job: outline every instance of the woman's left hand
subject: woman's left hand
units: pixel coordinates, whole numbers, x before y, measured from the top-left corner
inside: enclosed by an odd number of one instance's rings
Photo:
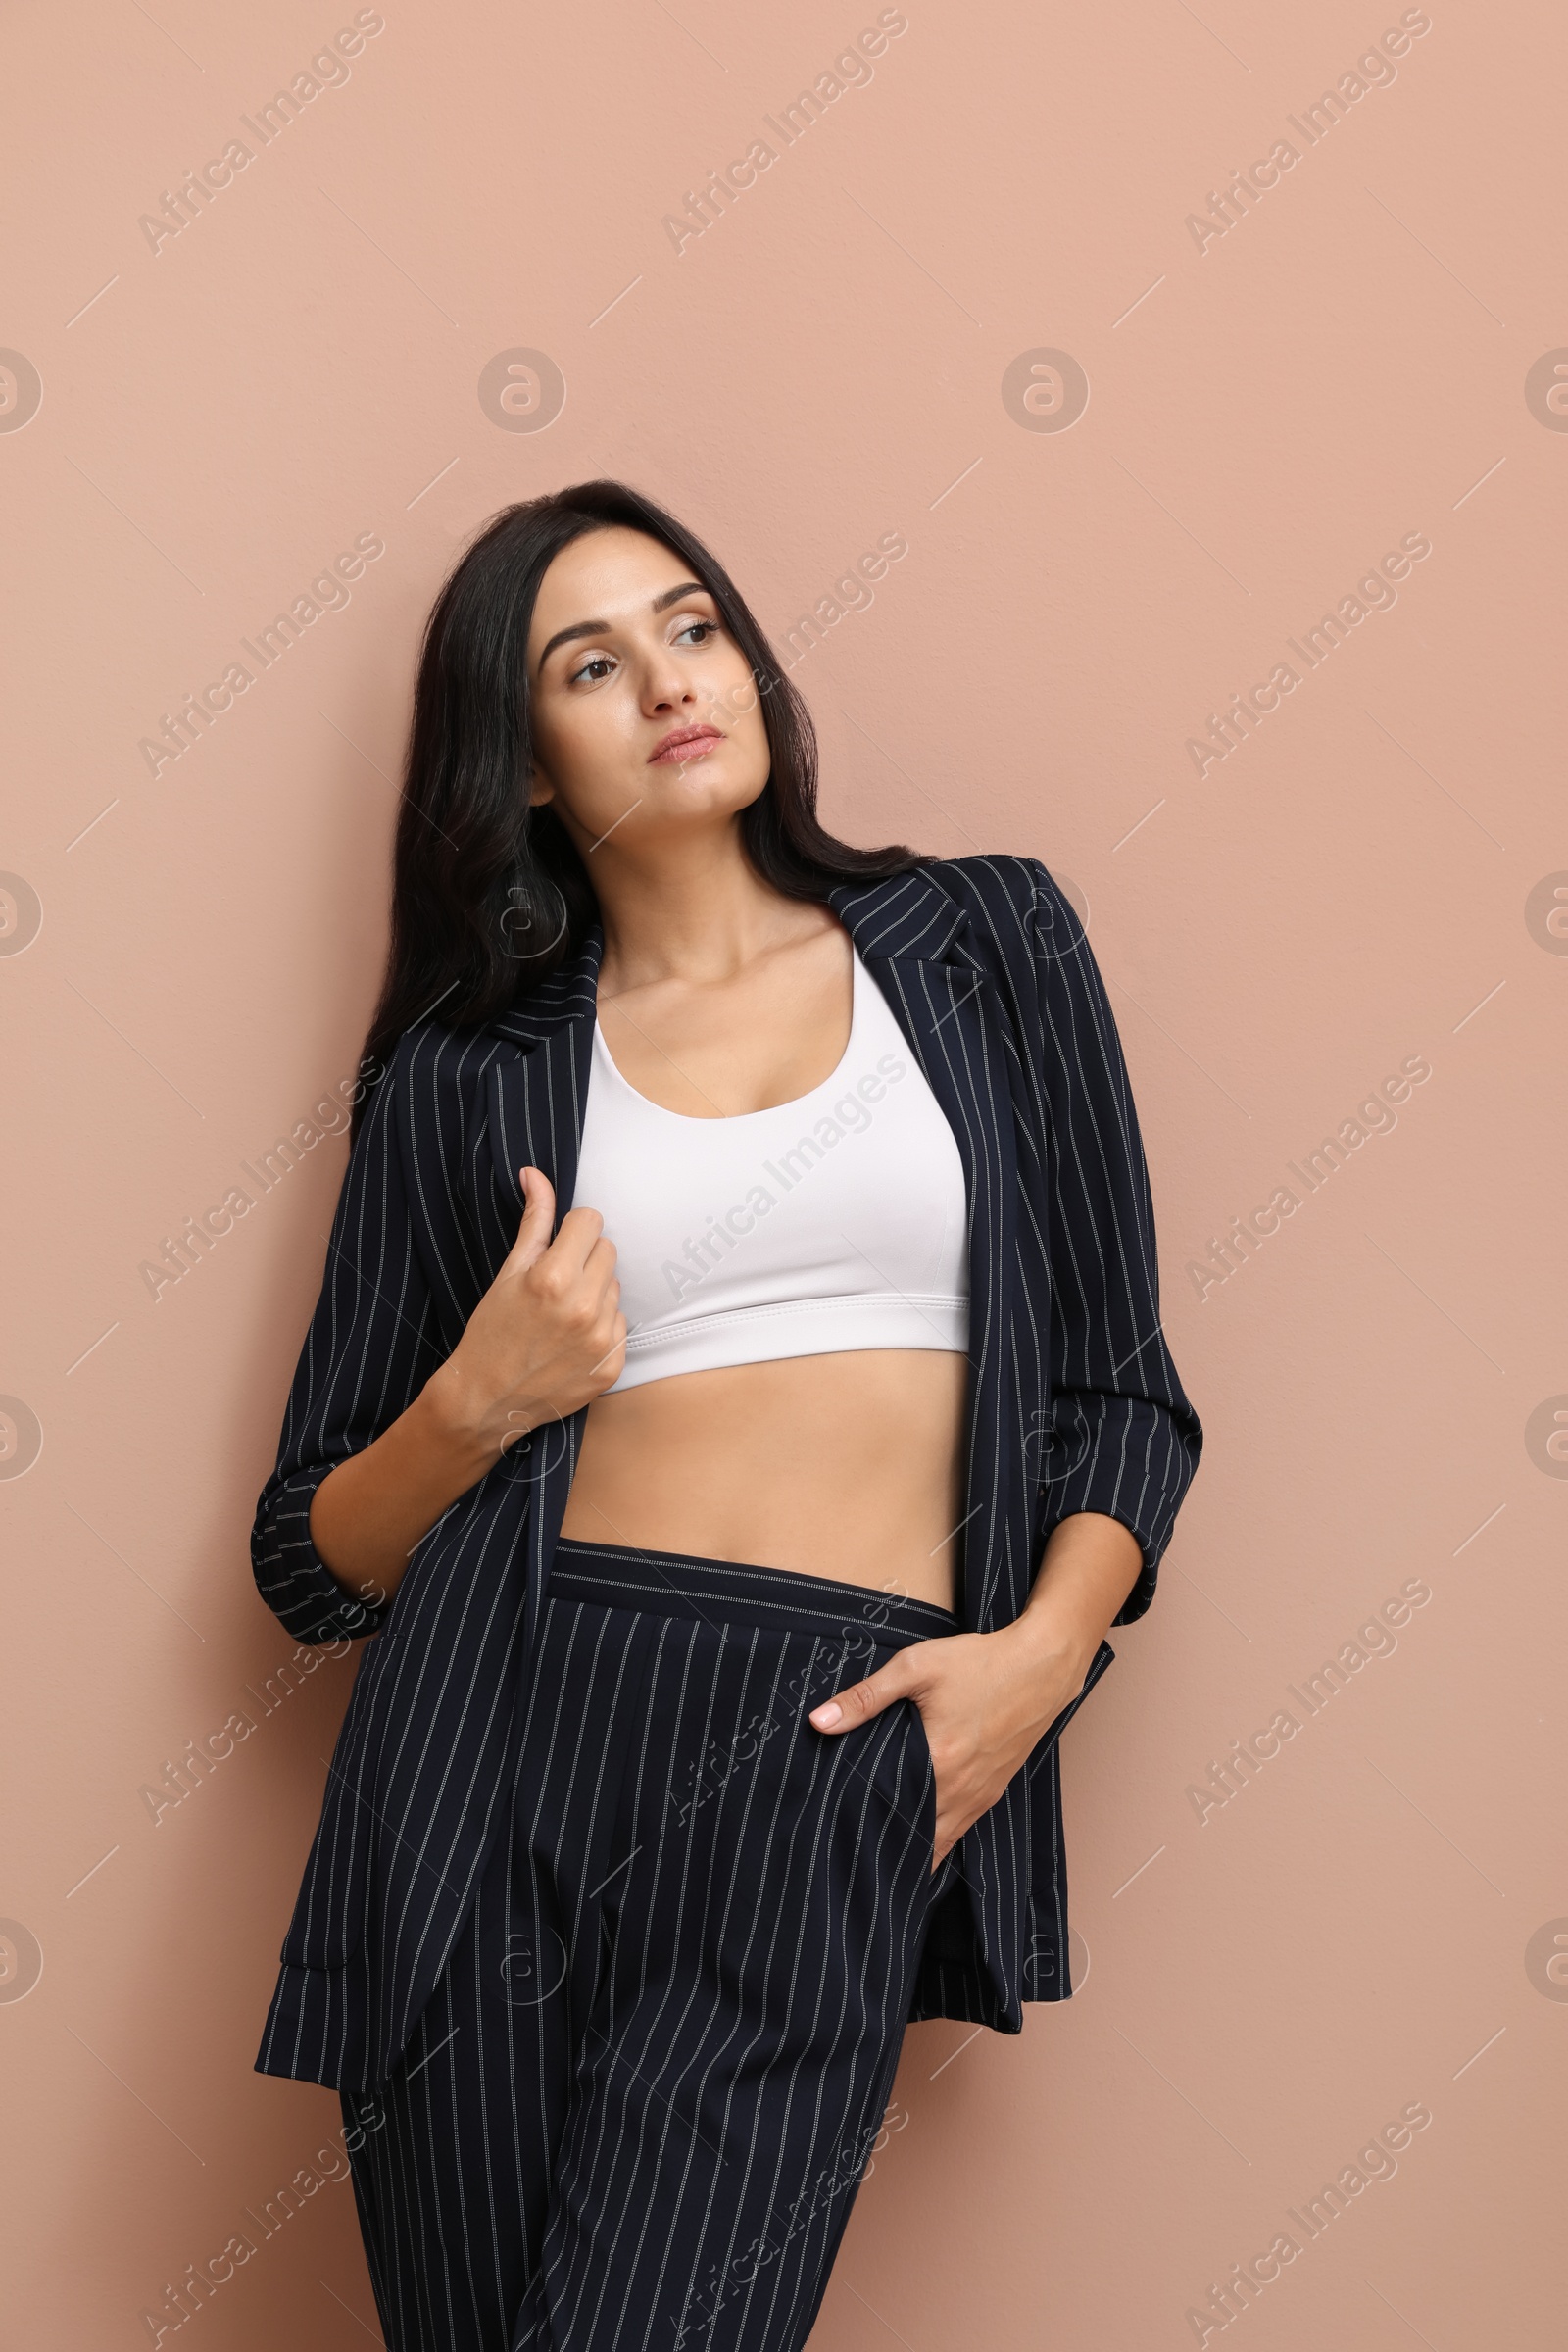
[[[911,1697],[919,1706],[936,1776],[936,1831],[932,1863],[933,1873],[969,1826],[994,1805],[1056,1716],[1080,1691],[1099,1642],[1084,1643],[1040,1622],[1042,1612],[1036,1610],[994,1633],[933,1638],[901,1648],[868,1678],[834,1694],[811,1711],[808,1720],[820,1731],[836,1734],[858,1728],[900,1697]]]

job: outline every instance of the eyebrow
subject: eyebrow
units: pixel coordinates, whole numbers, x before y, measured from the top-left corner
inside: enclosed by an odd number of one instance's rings
[[[545,646],[539,658],[536,669],[541,670],[552,653],[564,644],[588,637],[607,634],[613,624],[601,618],[583,621],[557,632]],[[687,580],[661,594],[652,601],[650,611],[656,614],[695,593],[709,595],[712,593],[696,580]]]

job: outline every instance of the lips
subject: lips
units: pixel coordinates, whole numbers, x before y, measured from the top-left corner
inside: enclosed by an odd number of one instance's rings
[[[710,726],[703,725],[674,730],[662,739],[650,760],[650,763],[682,763],[705,755],[711,746],[724,740],[720,731]]]

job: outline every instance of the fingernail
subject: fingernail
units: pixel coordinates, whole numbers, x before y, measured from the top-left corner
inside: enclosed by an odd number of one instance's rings
[[[820,1728],[829,1729],[840,1720],[842,1710],[837,1702],[830,1701],[811,1711],[810,1720]]]

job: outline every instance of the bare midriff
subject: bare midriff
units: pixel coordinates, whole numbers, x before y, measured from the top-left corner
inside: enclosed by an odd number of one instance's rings
[[[922,1349],[885,1349],[820,1354],[680,1374],[605,1396],[593,1402],[562,1530],[564,1537],[796,1570],[954,1607],[963,1503],[962,1445],[968,1364],[958,1353]]]

